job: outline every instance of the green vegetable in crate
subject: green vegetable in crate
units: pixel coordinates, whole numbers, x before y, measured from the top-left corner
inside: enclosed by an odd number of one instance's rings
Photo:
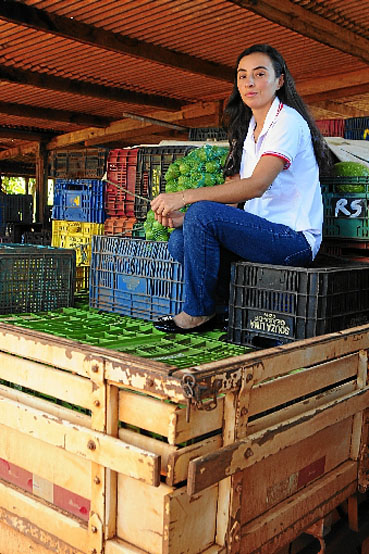
[[[363,164],[355,162],[339,162],[334,165],[333,170],[334,175],[338,177],[349,177],[347,178],[356,177],[369,177],[369,168]],[[339,192],[351,192],[360,193],[366,191],[366,185],[362,183],[346,183],[336,185]]]
[[[160,224],[159,222],[155,220],[155,216],[154,211],[150,210],[147,215],[146,221],[144,223],[145,236],[146,240],[161,241],[168,241],[170,233],[168,229]]]
[[[228,148],[209,145],[205,145],[204,147],[196,148],[186,155],[174,161],[169,167],[165,175],[165,179],[166,183],[165,192],[172,192],[205,186],[212,186],[218,184],[222,184],[224,181],[222,170],[226,160],[228,152]],[[147,218],[144,224],[146,239],[149,240],[163,241],[168,240],[171,230],[163,226],[155,220],[154,213],[151,209],[147,214]],[[185,211],[184,207],[181,211]]]

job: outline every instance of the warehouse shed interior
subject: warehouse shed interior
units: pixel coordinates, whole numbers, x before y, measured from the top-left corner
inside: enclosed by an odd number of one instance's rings
[[[339,554],[369,554],[369,14],[369,0],[0,0],[0,185],[14,177],[25,179],[25,194],[0,191],[0,554]],[[322,246],[316,261],[307,267],[273,266],[240,260],[232,264],[228,303],[216,315],[219,326],[207,333],[167,334],[154,328],[157,317],[177,315],[185,301],[184,267],[168,251],[169,229],[154,231],[150,201],[180,175],[179,164],[188,161],[197,180],[200,167],[207,167],[208,186],[224,183],[223,169],[229,146],[222,115],[233,86],[235,61],[243,48],[267,42],[282,53],[295,80],[296,87],[338,162],[362,162],[361,174],[320,175],[324,215]]]

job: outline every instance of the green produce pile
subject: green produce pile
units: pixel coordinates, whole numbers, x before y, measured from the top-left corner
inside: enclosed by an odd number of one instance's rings
[[[355,162],[337,162],[333,168],[333,172],[336,177],[342,178],[343,182],[337,185],[337,190],[340,192],[352,192],[357,193],[366,192],[366,184],[360,183],[360,177],[369,177],[369,168],[363,164]],[[357,183],[353,182],[349,182],[354,178],[358,178]],[[346,183],[344,178],[348,178]]]
[[[188,154],[174,161],[169,167],[164,177],[166,182],[165,192],[174,192],[188,189],[221,184],[224,182],[223,169],[228,153],[228,148],[218,146],[206,145],[203,147],[194,149]],[[172,230],[165,227],[155,220],[154,211],[150,210],[144,223],[145,234],[146,240],[167,241]],[[180,211],[186,211],[185,207]]]

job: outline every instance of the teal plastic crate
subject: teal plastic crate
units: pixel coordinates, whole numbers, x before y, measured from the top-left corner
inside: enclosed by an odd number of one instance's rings
[[[327,238],[345,238],[369,241],[369,177],[327,177],[321,179],[324,210],[323,236]]]

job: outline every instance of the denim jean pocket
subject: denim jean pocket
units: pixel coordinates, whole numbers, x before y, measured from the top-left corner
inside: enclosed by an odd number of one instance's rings
[[[305,267],[310,265],[312,261],[312,252],[310,246],[305,248],[286,257],[284,261],[284,265],[288,266],[297,267]]]

